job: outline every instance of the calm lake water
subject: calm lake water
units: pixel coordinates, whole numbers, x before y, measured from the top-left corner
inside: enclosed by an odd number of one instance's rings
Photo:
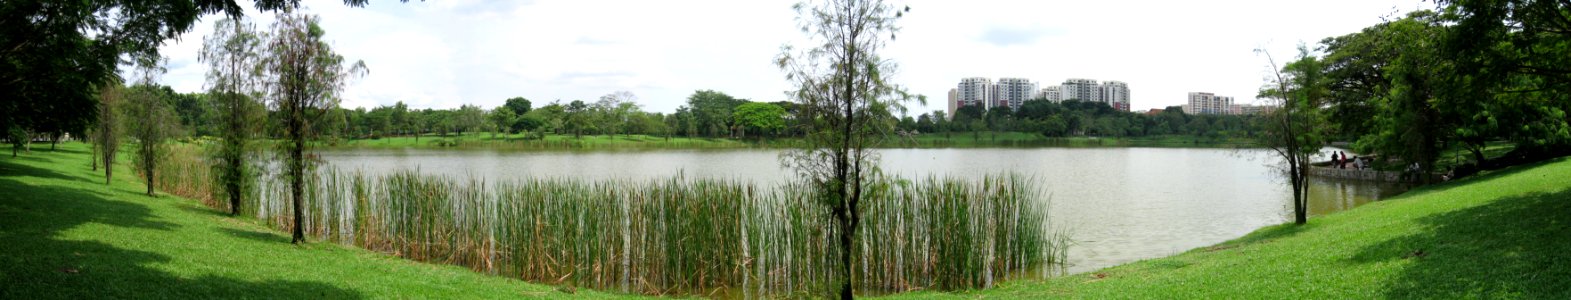
[[[1070,249],[1068,272],[1077,273],[1144,259],[1156,258],[1236,238],[1261,227],[1290,221],[1292,209],[1286,180],[1270,165],[1276,161],[1265,150],[1145,148],[1038,148],[1026,149],[880,149],[884,172],[908,177],[945,176],[968,178],[1011,172],[1034,177],[1050,203],[1050,219],[1054,226],[1068,229],[1075,243]],[[652,151],[540,152],[411,150],[359,150],[322,153],[324,158],[337,167],[375,173],[414,168],[424,174],[438,174],[491,181],[524,178],[561,178],[642,180],[674,177],[739,179],[770,185],[792,179],[793,173],[779,164],[779,150],[664,150]],[[1404,191],[1395,185],[1340,180],[1314,179],[1311,192],[1311,214],[1320,215],[1344,210]]]

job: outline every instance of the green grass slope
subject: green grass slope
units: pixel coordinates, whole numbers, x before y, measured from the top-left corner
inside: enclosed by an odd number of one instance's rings
[[[292,246],[287,236],[247,220],[230,218],[190,200],[168,195],[147,198],[144,186],[134,183],[129,166],[117,166],[115,183],[106,186],[101,173],[91,172],[86,145],[68,142],[52,153],[45,145],[17,158],[0,157],[0,299],[108,299],[137,298],[180,299],[207,298],[290,298],[323,299],[388,298],[450,299],[455,298],[554,298],[573,297],[604,298],[621,296],[581,290],[569,296],[554,287],[476,273],[460,267],[417,263],[355,248],[325,243]]]
[[[1548,162],[1515,167],[1490,174],[1422,188],[1385,201],[1370,204],[1349,211],[1312,219],[1306,226],[1282,225],[1264,228],[1239,239],[1169,257],[1138,262],[1093,272],[1039,281],[1014,281],[995,289],[965,293],[920,293],[894,296],[909,298],[1018,298],[1271,299],[1294,298],[1321,299],[1423,298],[1427,299],[1492,298],[1571,299],[1571,188],[1571,160],[1563,158]]]

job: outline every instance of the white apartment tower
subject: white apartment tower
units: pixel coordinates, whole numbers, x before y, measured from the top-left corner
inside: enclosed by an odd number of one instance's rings
[[[994,90],[990,79],[982,77],[963,78],[956,89],[956,107],[972,105],[981,105],[985,109],[990,108],[990,101],[994,98],[993,94]]]
[[[1060,97],[1064,100],[1077,100],[1091,102],[1103,102],[1102,89],[1096,80],[1088,79],[1075,78],[1066,80],[1061,86],[1060,91]]]
[[[1061,102],[1064,99],[1061,97],[1060,86],[1048,86],[1043,88],[1042,88],[1038,94],[1035,98],[1039,98],[1054,102],[1055,103]]]
[[[1057,103],[1066,100],[1075,100],[1104,103],[1115,109],[1126,112],[1130,110],[1130,91],[1127,83],[1119,81],[1098,82],[1097,80],[1078,78],[1066,80],[1060,85],[1042,87],[1026,78],[1001,78],[995,83],[988,78],[980,77],[963,78],[957,87],[950,92],[950,115],[960,107],[971,105],[979,105],[985,109],[1000,107],[1020,108],[1027,100],[1044,99]]]
[[[1230,114],[1235,107],[1233,97],[1223,96],[1218,96],[1212,93],[1202,92],[1189,92],[1187,105],[1184,109],[1186,114]]]
[[[1101,85],[1103,102],[1117,110],[1126,112],[1130,110],[1130,95],[1127,83],[1119,81],[1106,81]]]
[[[1005,106],[1013,108],[1018,108],[1026,101],[1030,99],[1033,94],[1037,89],[1037,85],[1028,79],[1022,78],[1000,78],[998,82],[994,85],[994,96],[991,100],[989,109],[996,107]]]

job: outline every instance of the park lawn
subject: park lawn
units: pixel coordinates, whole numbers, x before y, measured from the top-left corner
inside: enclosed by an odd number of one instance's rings
[[[1571,159],[1563,158],[1515,167],[1447,183],[1418,188],[1400,196],[1331,215],[1311,219],[1305,226],[1287,224],[1263,228],[1236,240],[1167,257],[1136,262],[1092,272],[1049,279],[1007,282],[994,289],[957,293],[916,293],[896,295],[892,298],[937,299],[962,298],[1079,298],[1206,299],[1366,299],[1379,298],[1412,299],[1500,298],[1571,299],[1571,179]]]
[[[168,195],[146,197],[145,186],[137,184],[127,163],[117,165],[114,183],[106,186],[101,172],[91,172],[85,143],[62,143],[59,150],[49,151],[46,144],[16,158],[0,157],[0,299],[103,299],[142,298],[165,299],[224,298],[292,298],[315,299],[390,298],[440,299],[461,298],[618,298],[626,296],[579,289],[569,296],[555,287],[477,273],[461,267],[419,263],[356,248],[329,243],[312,243],[302,246],[290,245],[288,236],[247,219],[230,218],[195,201]]]

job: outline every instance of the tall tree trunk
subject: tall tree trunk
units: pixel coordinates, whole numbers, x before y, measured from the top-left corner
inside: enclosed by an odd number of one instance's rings
[[[1293,197],[1295,207],[1294,214],[1294,222],[1298,225],[1302,225],[1307,223],[1307,200],[1308,195],[1307,186],[1307,170],[1298,161],[1290,162],[1290,179],[1293,191]]]
[[[228,180],[225,181],[227,193],[230,201],[231,216],[237,216],[240,214],[241,198],[241,180],[246,180],[242,175],[240,164],[243,163],[238,156],[225,157],[228,162]]]
[[[155,178],[155,162],[149,157],[145,158],[146,162],[144,162],[144,167],[147,174],[146,175],[147,195],[151,197],[156,197],[154,188]]]
[[[112,183],[112,171],[114,158],[115,154],[113,150],[109,149],[105,149],[103,155],[102,159],[104,160],[105,184],[108,185]]]
[[[302,121],[297,119],[304,117],[297,115],[302,112],[296,112],[296,120],[292,120],[290,125],[291,129],[291,136],[293,143],[289,153],[291,162],[289,167],[291,172],[294,176],[291,181],[291,195],[294,208],[293,213],[294,217],[291,243],[296,244],[300,244],[305,242],[305,238],[303,230],[303,186],[305,177],[304,170],[304,162],[303,149],[304,145],[303,126]]]

